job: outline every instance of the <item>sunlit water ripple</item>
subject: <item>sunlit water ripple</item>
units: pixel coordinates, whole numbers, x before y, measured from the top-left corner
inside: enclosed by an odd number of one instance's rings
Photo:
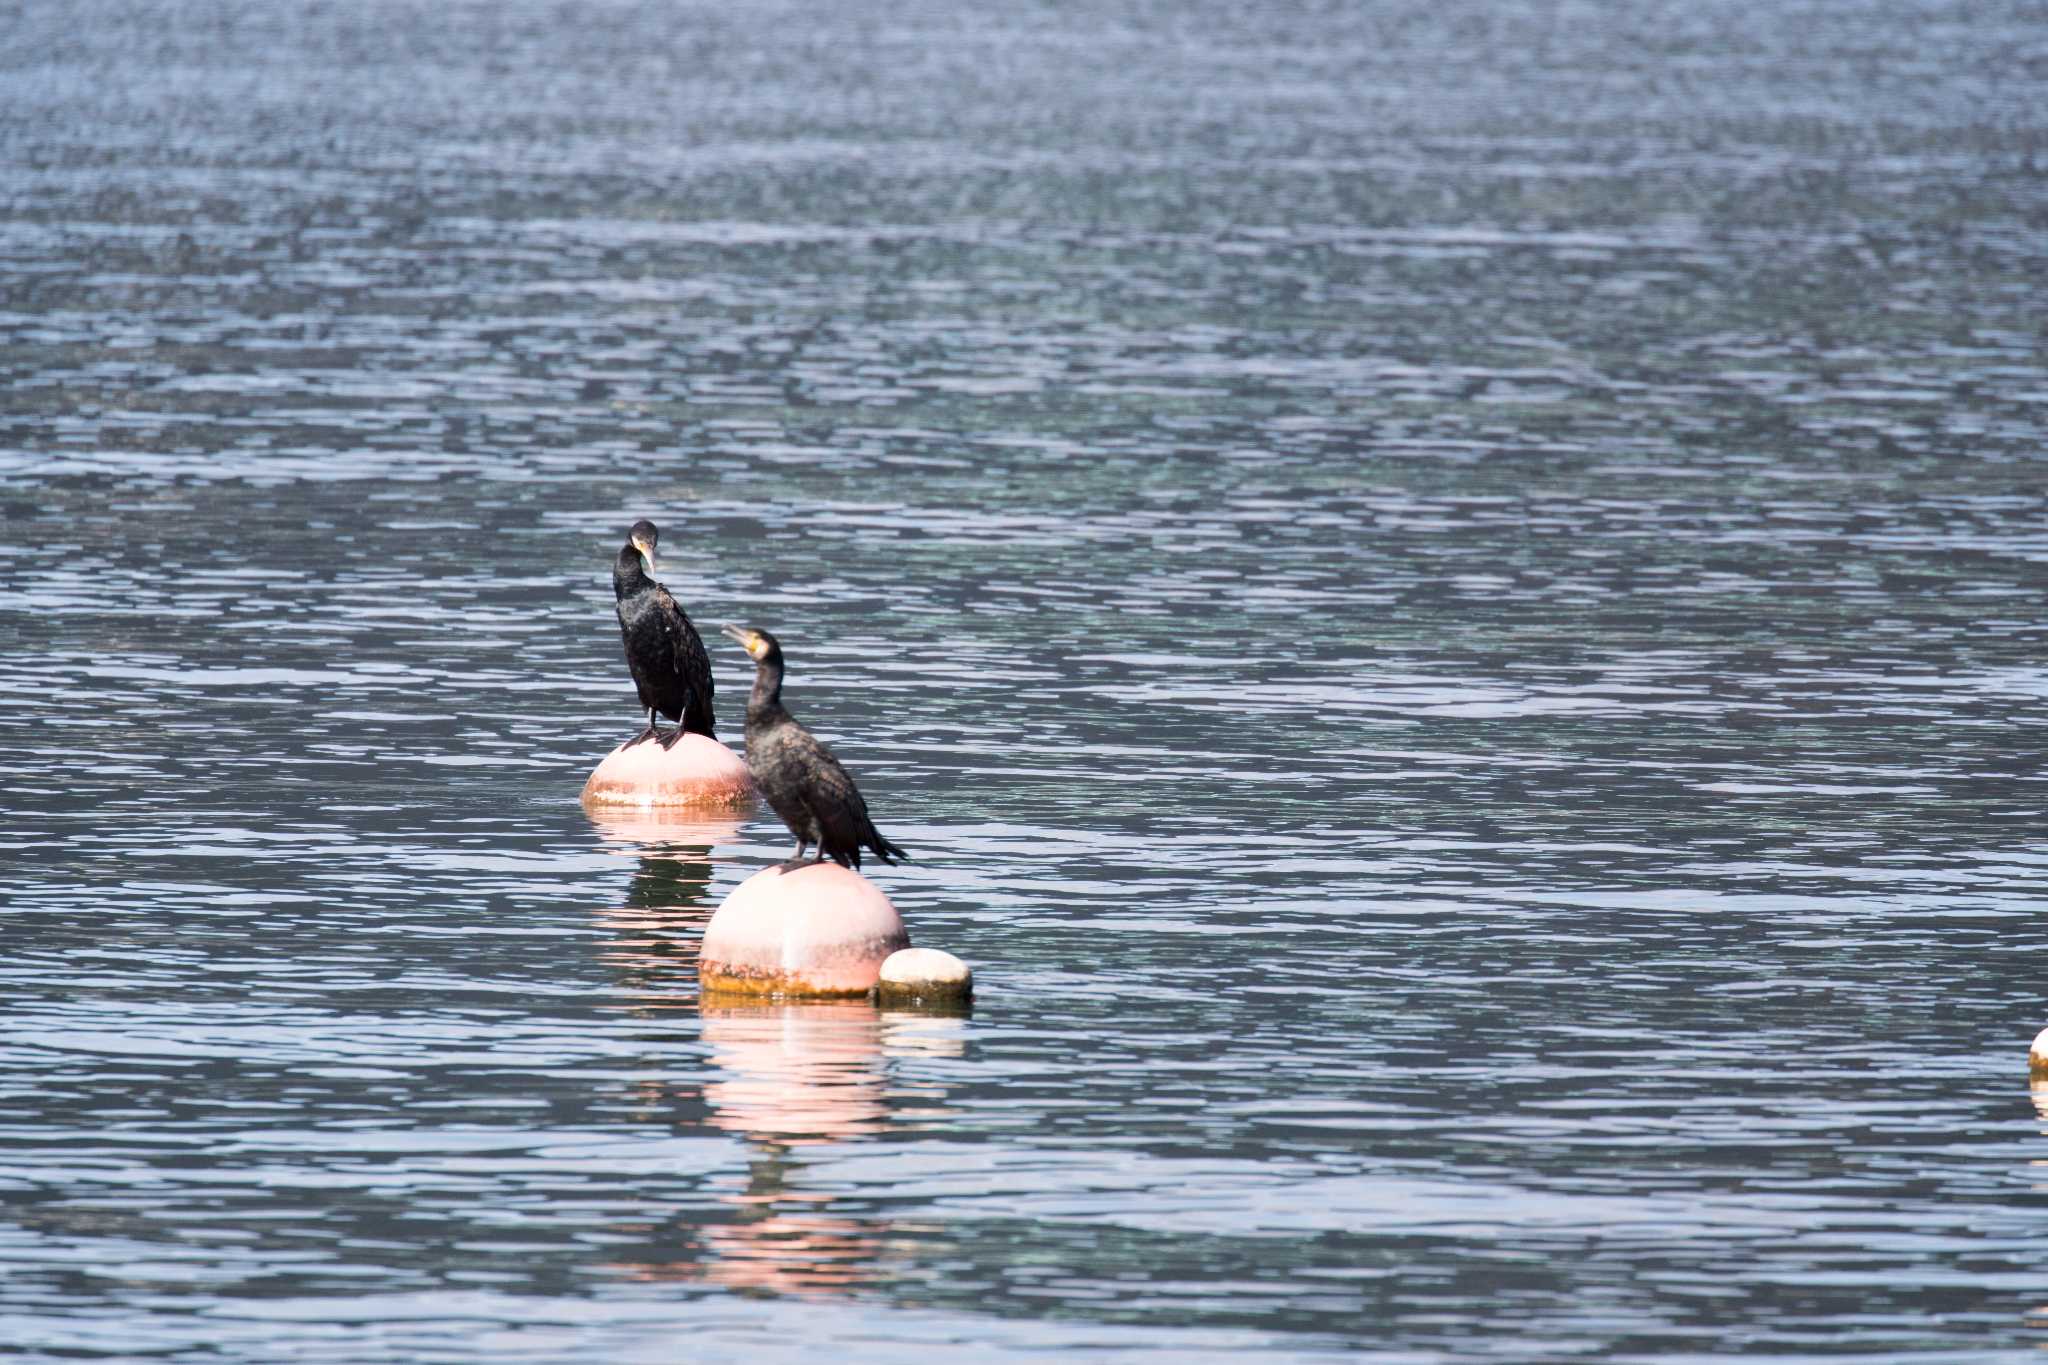
[[[2044,422],[2038,15],[2019,5],[1684,6],[1064,7],[866,17],[829,7],[201,6],[167,26],[155,8],[95,0],[16,13],[0,73],[0,832],[9,948],[0,967],[0,1346],[16,1357],[672,1360],[687,1352],[1215,1357],[2032,1357],[2048,1295],[2041,1132],[2020,1056],[2043,1011]],[[972,1017],[699,1005],[694,952],[710,907],[789,842],[760,817],[660,837],[587,819],[574,797],[594,758],[638,725],[611,623],[606,562],[636,515],[663,524],[666,575],[700,621],[765,624],[787,643],[792,706],[840,748],[910,865],[876,872],[918,937],[977,966]],[[737,744],[744,659],[718,644],[722,731]]]

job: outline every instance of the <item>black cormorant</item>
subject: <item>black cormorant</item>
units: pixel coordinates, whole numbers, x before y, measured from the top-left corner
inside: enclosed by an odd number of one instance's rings
[[[746,763],[755,785],[800,842],[788,865],[800,861],[808,844],[819,849],[815,862],[829,857],[843,866],[859,868],[863,846],[888,863],[909,855],[876,830],[856,785],[830,751],[782,706],[780,692],[784,672],[782,652],[774,635],[726,624],[721,631],[742,646],[757,663],[757,674],[745,713]]]
[[[654,739],[666,749],[688,731],[715,738],[711,665],[700,636],[668,590],[652,578],[659,529],[644,519],[633,526],[616,559],[613,574],[617,613],[625,654],[642,705],[648,712],[648,729],[628,744]],[[678,723],[678,730],[664,739],[657,730],[656,713]]]

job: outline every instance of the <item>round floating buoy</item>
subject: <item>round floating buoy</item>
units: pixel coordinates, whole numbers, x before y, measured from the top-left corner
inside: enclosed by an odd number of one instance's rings
[[[822,998],[864,995],[876,987],[883,961],[909,944],[909,936],[894,906],[874,884],[858,873],[829,861],[785,871],[778,865],[756,873],[727,895],[705,929],[700,954],[700,983],[706,993]]]
[[[2036,1077],[2048,1077],[2048,1028],[2044,1028],[2036,1037],[2031,1046],[2029,1055],[2030,1073]]]
[[[878,999],[883,1006],[954,1007],[968,1004],[972,993],[972,972],[961,959],[940,949],[906,948],[891,955],[879,968]]]
[[[586,807],[601,808],[702,806],[729,807],[749,802],[753,791],[744,760],[721,742],[691,732],[666,749],[656,741],[622,744],[609,753],[587,780],[581,796]]]

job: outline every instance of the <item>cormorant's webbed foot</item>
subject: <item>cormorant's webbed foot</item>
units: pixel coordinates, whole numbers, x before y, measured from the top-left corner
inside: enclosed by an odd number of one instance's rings
[[[657,737],[656,731],[650,726],[628,742],[623,747],[630,748]]]
[[[670,750],[682,738],[685,732],[679,725],[675,730],[665,737],[659,738],[658,742],[664,750]]]

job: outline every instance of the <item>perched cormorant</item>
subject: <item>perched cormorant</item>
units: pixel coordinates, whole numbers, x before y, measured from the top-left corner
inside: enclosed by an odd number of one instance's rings
[[[757,674],[746,710],[746,763],[757,788],[800,842],[788,865],[800,861],[808,844],[819,849],[815,862],[830,858],[844,866],[859,868],[863,846],[888,863],[909,855],[876,830],[856,785],[831,752],[783,707],[780,696],[784,670],[782,653],[774,635],[726,624],[721,631],[740,645],[757,662]]]
[[[658,528],[643,519],[634,525],[614,564],[613,581],[624,652],[638,692],[639,702],[648,712],[648,728],[628,745],[654,739],[667,749],[685,732],[695,732],[715,739],[712,672],[708,656],[697,631],[667,589],[652,578]],[[664,739],[656,723],[656,713],[678,723],[678,729]]]

